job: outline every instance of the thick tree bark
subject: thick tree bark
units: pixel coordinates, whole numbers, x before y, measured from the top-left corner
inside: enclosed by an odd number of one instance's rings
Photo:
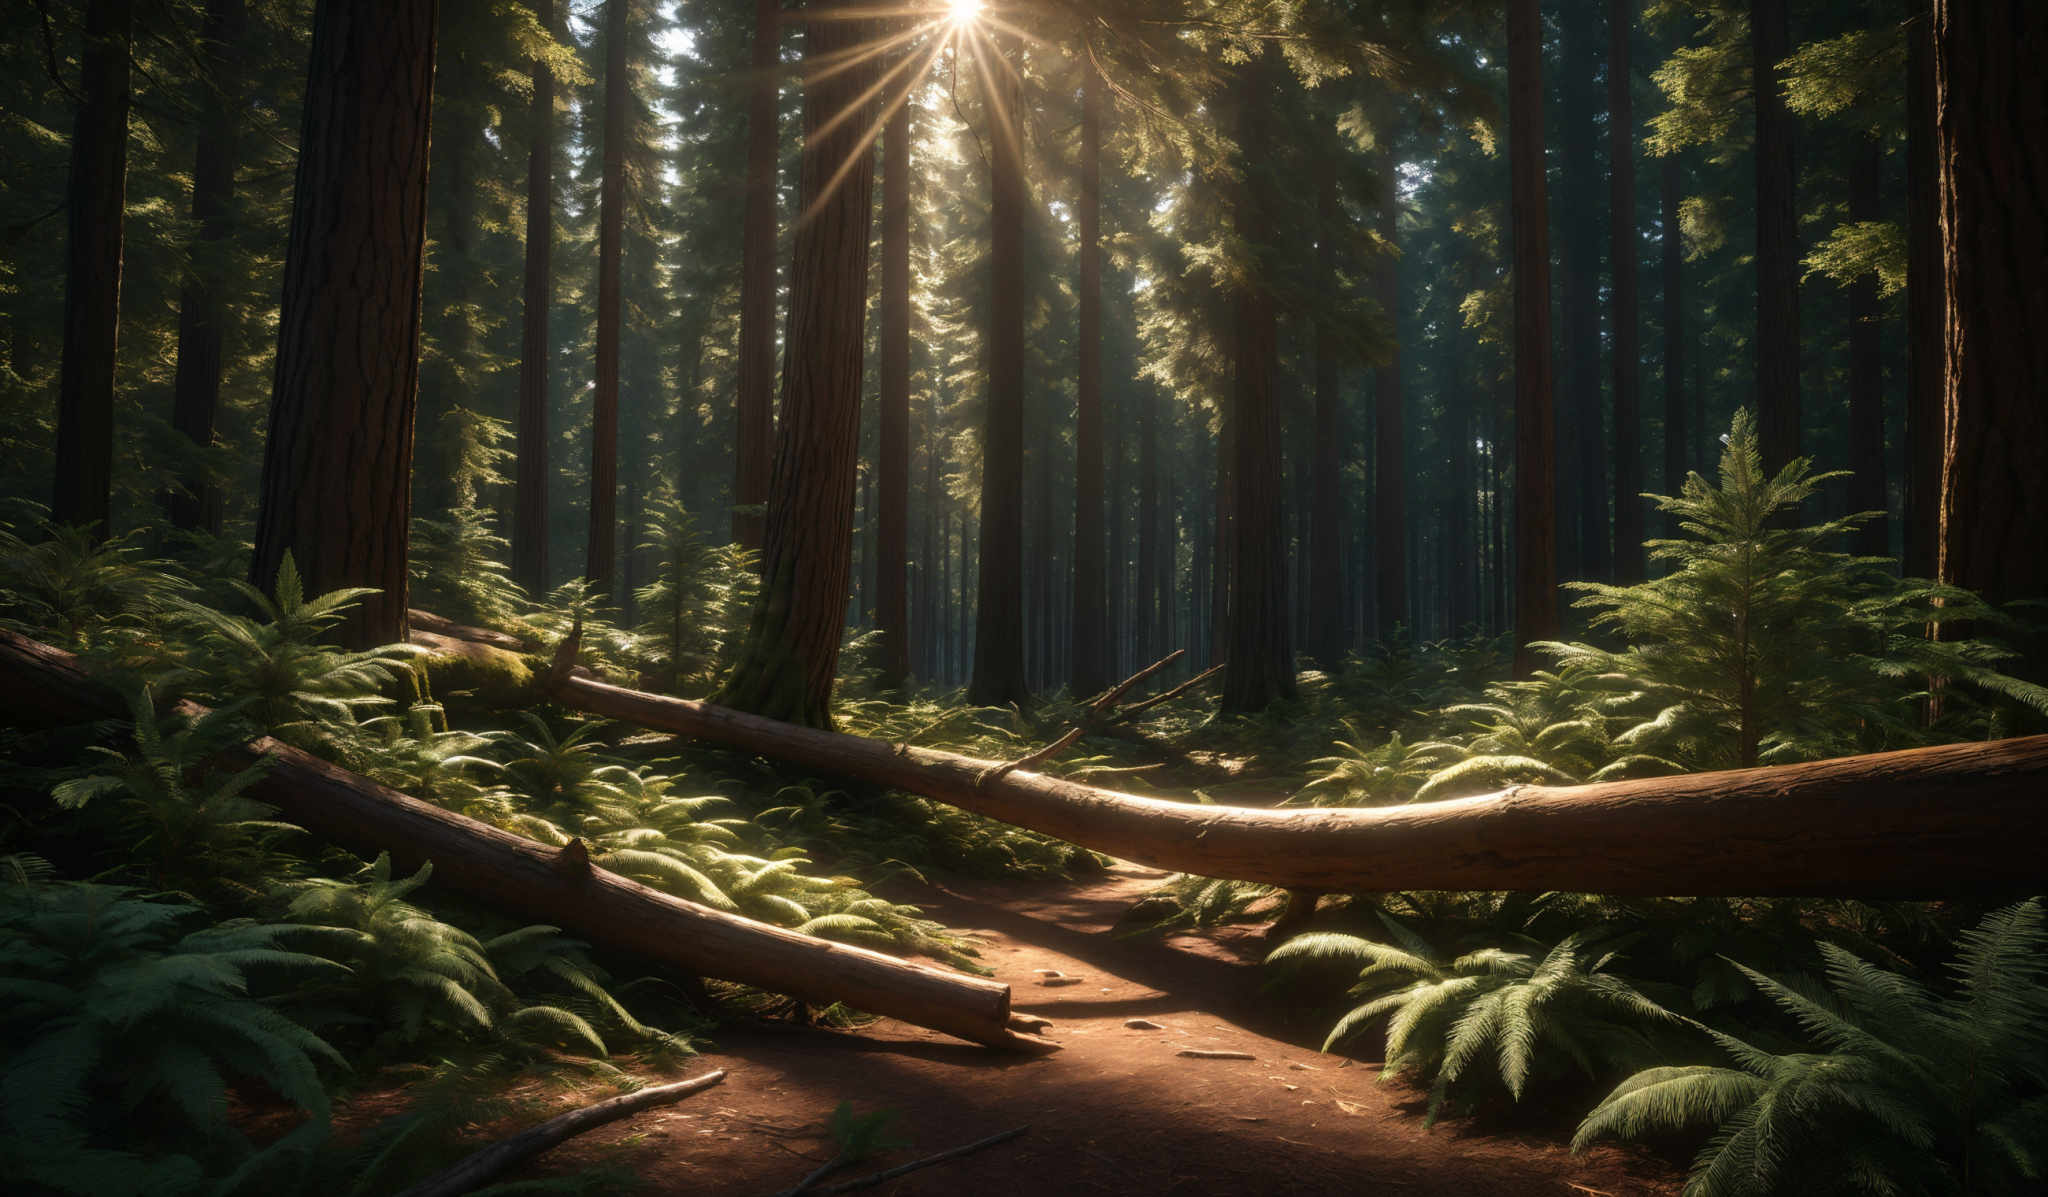
[[[1077,697],[1097,693],[1111,682],[1110,646],[1105,635],[1105,530],[1103,526],[1102,312],[1101,308],[1102,268],[1100,243],[1102,84],[1091,60],[1084,53],[1081,137],[1081,173],[1079,210],[1078,367],[1076,421],[1075,541],[1073,553],[1071,690]],[[1149,631],[1144,584],[1141,579],[1139,602],[1141,619]],[[1139,533],[1141,546],[1149,531],[1141,526]]]
[[[755,23],[749,89],[745,208],[743,215],[739,346],[737,368],[736,430],[733,535],[743,546],[760,549],[764,542],[762,506],[768,502],[773,449],[773,409],[775,394],[775,360],[777,181],[780,40],[780,0],[755,0]]]
[[[1555,638],[1559,631],[1556,567],[1555,430],[1552,389],[1548,223],[1542,109],[1542,30],[1537,0],[1508,0],[1510,154],[1515,346],[1515,675],[1526,678],[1538,665],[1530,643]]]
[[[1349,600],[1345,589],[1341,490],[1342,444],[1337,332],[1328,317],[1315,323],[1311,522],[1307,548],[1309,563],[1306,647],[1323,671],[1341,669],[1350,645]],[[1342,225],[1334,174],[1324,169],[1317,178],[1317,205],[1320,246],[1318,288],[1324,303],[1335,303],[1335,237]]]
[[[1614,578],[1624,585],[1642,580],[1646,573],[1643,543],[1646,535],[1640,404],[1640,362],[1638,269],[1631,55],[1635,0],[1610,0],[1609,12],[1608,102],[1610,133],[1610,193],[1614,416]]]
[[[806,80],[804,106],[805,142],[800,181],[804,217],[797,226],[792,267],[787,356],[767,513],[762,589],[739,660],[724,692],[724,701],[737,708],[796,723],[826,726],[845,618],[859,449],[865,306],[873,183],[873,156],[866,143],[868,93],[881,71],[879,60],[867,59],[850,68]],[[862,43],[868,24],[844,13],[851,0],[842,0],[819,9],[804,31],[806,61],[825,62]]]
[[[1881,310],[1875,274],[1866,274],[1849,285],[1849,457],[1850,467],[1849,502],[1852,511],[1873,511],[1879,514],[1864,524],[1854,538],[1854,551],[1865,556],[1890,556],[1885,448]],[[1860,222],[1876,222],[1881,216],[1880,185],[1884,150],[1876,138],[1862,138],[1851,149],[1849,168],[1849,219]]]
[[[1015,51],[984,50],[983,84],[989,88],[991,213],[990,220],[989,331],[986,352],[986,397],[982,433],[981,517],[973,669],[968,695],[972,703],[997,706],[1029,700],[1024,664],[1023,554],[1022,547],[1024,420],[1024,221],[1028,198],[1023,159],[1021,97]]]
[[[1756,287],[1756,390],[1761,448],[1766,469],[1773,473],[1801,454],[1801,423],[1799,311],[1800,254],[1797,224],[1794,125],[1783,94],[1778,65],[1790,54],[1789,5],[1783,0],[1751,0],[1752,44],[1751,82],[1755,116]]]
[[[1296,888],[1378,891],[1413,889],[1557,890],[1636,895],[1934,895],[2031,889],[2048,875],[2048,823],[2038,819],[2039,796],[2048,784],[2048,736],[1927,748],[1801,764],[1565,787],[1517,786],[1495,794],[1395,807],[1279,810],[1194,804],[1134,796],[944,752],[783,725],[700,702],[642,693],[574,676],[554,686],[555,698],[571,708],[925,796],[1150,866]]]
[[[531,141],[527,175],[522,331],[515,438],[515,493],[511,543],[513,578],[533,596],[545,595],[549,578],[549,505],[551,437],[549,427],[549,322],[552,292],[555,81],[550,66],[538,59],[532,65]],[[556,0],[534,0],[539,23],[552,35],[561,36]]]
[[[408,520],[420,342],[420,306],[437,4],[410,0],[346,3],[322,0],[316,11],[280,316],[280,331],[251,572],[252,583],[269,592],[286,552],[292,554],[309,595],[352,585],[377,588],[340,627],[340,641],[355,648],[403,640],[406,632]]]
[[[1249,279],[1237,285],[1230,297],[1233,319],[1233,372],[1228,413],[1233,451],[1233,529],[1231,563],[1231,622],[1221,696],[1221,711],[1250,714],[1295,694],[1282,493],[1283,478],[1281,426],[1274,384],[1278,365],[1278,322],[1274,296],[1256,264]],[[1269,221],[1268,190],[1275,185],[1266,155],[1270,133],[1263,118],[1268,100],[1269,59],[1260,59],[1240,69],[1238,117],[1244,178],[1231,207],[1237,237],[1254,247],[1279,234]]]
[[[173,388],[172,428],[198,452],[212,447],[222,375],[227,263],[234,226],[233,207],[239,126],[240,68],[232,59],[242,36],[246,14],[243,0],[208,0],[198,42],[210,65],[196,138],[192,206],[197,232],[188,271],[180,292],[177,356]],[[175,528],[219,533],[223,504],[219,488],[195,458],[195,467],[184,472],[165,499],[166,515]]]
[[[1689,470],[1687,404],[1685,385],[1686,305],[1683,238],[1680,226],[1680,165],[1676,154],[1662,158],[1660,168],[1662,276],[1664,324],[1662,373],[1664,440],[1662,489],[1665,495],[1679,495]],[[1667,535],[1675,535],[1675,518],[1667,529]]]
[[[1908,375],[1905,419],[1906,469],[1903,573],[1912,577],[1929,578],[1936,575],[1940,535],[1941,481],[1944,446],[1945,332],[1946,310],[1932,29],[1933,0],[1906,0],[1908,57],[1906,158],[1908,251],[1907,316]]]
[[[1601,239],[1598,117],[1601,99],[1593,65],[1601,52],[1597,2],[1559,5],[1562,72],[1556,84],[1561,112],[1558,232],[1559,236],[1561,359],[1557,415],[1559,567],[1564,578],[1608,580],[1611,568],[1606,479],[1610,446],[1606,439],[1601,361],[1600,278]]]
[[[1936,0],[1934,26],[1937,128],[1946,303],[1945,424],[1939,577],[1997,602],[2048,598],[2048,555],[2040,547],[2043,513],[2048,511],[2048,289],[2041,284],[2048,243],[2040,205],[2048,193],[2048,110],[2039,71],[2048,54],[2048,9],[2030,0]]]
[[[1396,327],[1387,359],[1375,368],[1374,423],[1375,470],[1373,483],[1375,543],[1376,635],[1383,640],[1390,638],[1397,626],[1410,624],[1407,546],[1406,479],[1401,354]],[[1390,248],[1398,245],[1399,216],[1394,156],[1389,145],[1379,155],[1380,186],[1378,224],[1380,235]],[[1400,291],[1398,256],[1383,257],[1375,281],[1375,296],[1386,320],[1398,326]]]
[[[901,686],[910,672],[908,561],[910,335],[910,105],[904,96],[887,121],[884,133],[879,383],[877,559],[875,618],[882,637],[882,683],[889,688]]]
[[[628,0],[605,0],[605,67],[600,198],[592,442],[585,577],[600,597],[613,595],[617,542],[616,509],[618,486],[619,399],[621,319],[621,256],[625,199],[625,159],[630,107],[630,83],[627,64]]]
[[[543,919],[599,944],[703,975],[749,984],[823,1005],[838,1001],[988,1045],[1022,1045],[1008,1029],[1008,986],[923,966],[857,947],[824,941],[676,898],[593,866],[580,842],[558,850],[401,794],[267,737],[228,753],[226,763],[242,767],[267,758],[265,773],[244,793],[317,836],[363,853],[390,852],[402,870],[431,862],[434,882],[486,904]],[[47,727],[127,716],[118,694],[88,679],[72,656],[0,628],[0,713],[10,725]],[[185,702],[177,710],[195,716],[205,709]]]
[[[59,382],[52,517],[55,523],[86,526],[97,539],[110,533],[114,388],[120,305],[133,12],[131,0],[91,0],[85,5],[80,98],[74,122],[66,197],[67,225],[64,330]]]

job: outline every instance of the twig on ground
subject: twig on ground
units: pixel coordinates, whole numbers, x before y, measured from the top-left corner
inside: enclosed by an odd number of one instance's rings
[[[1125,723],[1146,710],[1172,700],[1199,686],[1217,675],[1226,667],[1227,662],[1215,666],[1174,688],[1123,710],[1110,719],[1110,723]]]
[[[969,1144],[932,1155],[868,1176],[811,1191],[818,1197],[830,1197],[834,1195],[853,1192],[876,1186],[911,1172],[968,1155],[1021,1136],[1029,1130],[1029,1125],[1017,1127]]]

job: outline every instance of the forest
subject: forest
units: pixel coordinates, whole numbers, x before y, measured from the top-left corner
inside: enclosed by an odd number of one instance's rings
[[[2048,1191],[2048,550],[2048,3],[1983,0],[23,0],[0,15],[0,1190],[84,1197],[683,1193],[2000,1195]]]

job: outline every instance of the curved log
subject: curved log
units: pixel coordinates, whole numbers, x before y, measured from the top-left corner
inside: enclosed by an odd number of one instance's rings
[[[1189,804],[1125,794],[944,752],[797,727],[700,702],[639,692],[582,677],[555,680],[552,696],[574,709],[916,793],[1139,863],[1207,876],[1262,882],[1297,890],[1382,891],[1409,889],[1559,890],[1645,896],[1927,896],[2034,888],[2048,875],[2048,736],[1934,747],[1783,766],[1566,787],[1520,786],[1478,797],[1394,807],[1277,810]]]
[[[223,755],[233,768],[268,761],[264,775],[243,792],[276,809],[281,817],[325,839],[368,854],[388,850],[402,868],[432,862],[434,883],[487,904],[545,919],[592,941],[702,975],[740,982],[821,1004],[838,1002],[992,1046],[1039,1048],[1046,1044],[1010,1030],[1008,985],[913,963],[863,948],[826,941],[679,899],[591,865],[580,840],[558,850],[394,791],[275,740],[263,738]],[[17,726],[46,727],[127,716],[119,696],[86,675],[72,655],[0,628],[0,715]],[[174,709],[195,718],[206,709],[187,701]]]

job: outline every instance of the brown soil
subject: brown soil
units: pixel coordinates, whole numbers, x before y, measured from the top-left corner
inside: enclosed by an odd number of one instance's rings
[[[600,1163],[632,1170],[659,1194],[773,1194],[793,1186],[835,1152],[825,1124],[836,1104],[901,1111],[893,1127],[914,1143],[830,1176],[831,1184],[1027,1125],[1021,1137],[867,1191],[896,1195],[1197,1194],[1626,1195],[1676,1193],[1679,1179],[1659,1160],[1610,1148],[1575,1159],[1557,1139],[1480,1133],[1471,1123],[1449,1119],[1425,1131],[1414,1090],[1377,1082],[1378,1068],[1316,1053],[1309,1030],[1278,1027],[1274,1003],[1261,1003],[1260,945],[1250,930],[1120,939],[1109,933],[1134,900],[1164,875],[1122,865],[1091,883],[1000,882],[959,884],[906,896],[952,927],[982,937],[984,962],[1013,987],[1015,1010],[1051,1020],[1046,1033],[1065,1049],[1042,1057],[1008,1057],[887,1019],[848,1032],[812,1029],[722,1031],[712,1051],[676,1070],[677,1077],[724,1067],[730,1075],[720,1088],[574,1140],[545,1159],[546,1173]],[[1182,1050],[1244,1052],[1250,1059],[1181,1057]],[[1042,970],[1053,970],[1079,982],[1048,988]],[[1157,1023],[1161,1029],[1128,1029],[1133,1018]]]

